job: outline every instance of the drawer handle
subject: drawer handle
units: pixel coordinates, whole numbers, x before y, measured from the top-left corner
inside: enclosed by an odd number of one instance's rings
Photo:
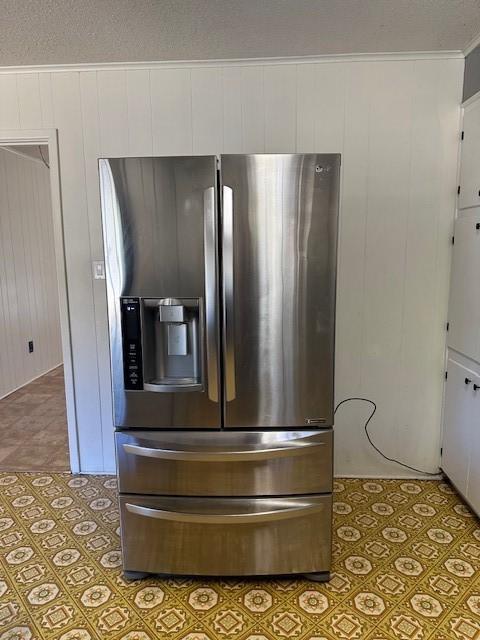
[[[277,521],[295,518],[321,512],[325,510],[325,504],[302,503],[298,506],[288,507],[284,509],[269,511],[250,513],[230,513],[210,514],[178,512],[159,509],[128,503],[125,504],[126,508],[129,512],[140,516],[162,520],[169,521],[197,524],[227,524],[250,523]]]
[[[260,460],[266,460],[281,457],[286,457],[303,454],[305,449],[310,449],[324,446],[325,442],[308,442],[295,445],[295,446],[250,450],[228,451],[190,451],[153,448],[130,444],[123,444],[124,451],[129,454],[166,460],[190,461],[201,462],[212,462]]]

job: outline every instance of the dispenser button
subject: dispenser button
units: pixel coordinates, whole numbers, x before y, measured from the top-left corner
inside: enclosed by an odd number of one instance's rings
[[[168,336],[167,340],[168,346],[168,355],[171,356],[173,355],[186,356],[188,352],[187,349],[187,325],[183,323],[179,323],[177,324],[168,324]]]

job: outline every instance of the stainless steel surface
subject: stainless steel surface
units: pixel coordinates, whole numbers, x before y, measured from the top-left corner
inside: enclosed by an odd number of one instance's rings
[[[235,399],[235,354],[234,327],[235,323],[234,310],[234,297],[233,246],[233,197],[232,188],[223,185],[222,194],[222,248],[223,270],[223,291],[224,313],[223,319],[224,337],[223,347],[224,358],[223,362],[225,379],[225,398],[227,402]]]
[[[225,313],[224,319],[226,387],[225,426],[234,428],[263,427],[297,427],[311,423],[333,424],[333,407],[335,286],[340,155],[336,154],[308,154],[302,155],[269,154],[244,156],[225,155],[220,158],[223,189],[223,254]],[[229,274],[233,260],[233,285]]]
[[[176,432],[117,432],[115,436],[120,489],[121,493],[212,496],[265,496],[324,493],[332,491],[332,468],[333,434],[331,430],[310,431],[230,432],[213,433],[192,431],[188,433]]]
[[[257,459],[264,460],[268,460],[279,457],[286,457],[296,455],[304,455],[302,449],[324,446],[325,442],[311,443],[299,444],[295,443],[291,446],[253,450],[223,451],[210,451],[206,452],[184,451],[144,447],[136,445],[123,444],[123,448],[126,453],[148,457],[163,459],[204,462],[245,461]]]
[[[217,320],[218,314],[219,300],[217,282],[218,267],[217,260],[218,256],[217,247],[216,220],[216,191],[213,186],[204,190],[204,235],[205,257],[205,305],[206,327],[206,352],[208,397],[214,402],[218,402],[219,398],[218,362],[219,356],[218,350],[219,336],[219,329]]]
[[[331,516],[332,495],[264,499],[252,498],[175,498],[132,495],[120,495],[123,554],[125,570],[167,574],[224,575],[241,576],[321,572],[330,570]]]
[[[137,504],[125,503],[125,508],[130,512],[141,516],[170,521],[205,524],[219,524],[234,525],[240,523],[256,523],[283,520],[320,512],[324,512],[324,504],[320,502],[301,502],[297,499],[291,500],[278,498],[269,500],[261,499],[262,507],[270,510],[239,513],[237,511],[221,513],[209,513],[199,512],[188,513],[176,511],[169,511],[159,508],[146,507]]]
[[[334,325],[337,230],[340,155],[265,154],[245,156],[222,155],[218,182],[216,157],[128,158],[99,161],[106,266],[122,539],[125,572],[235,576],[311,573],[324,577],[330,572],[332,500]],[[217,238],[217,222],[223,234]]]
[[[218,330],[218,308],[216,302],[216,259],[211,247],[216,243],[216,220],[205,203],[205,192],[216,187],[216,157],[203,157],[145,158],[103,159],[99,161],[101,196],[107,278],[107,289],[115,423],[116,427],[171,428],[220,428],[221,420],[218,398],[218,360],[214,343]],[[174,386],[161,389],[162,393],[150,391],[128,391],[124,390],[120,305],[120,296],[136,298],[196,298],[205,300],[203,323],[208,337],[207,345],[201,344],[201,376],[208,388],[205,394],[203,385],[186,393],[177,392]],[[209,218],[205,222],[206,208]]]
[[[187,328],[185,323],[170,323],[167,329],[168,351],[169,356],[175,355],[176,356],[185,356],[188,354],[187,343]]]

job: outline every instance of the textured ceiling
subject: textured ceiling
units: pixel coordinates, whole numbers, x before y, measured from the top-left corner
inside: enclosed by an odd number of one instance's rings
[[[480,0],[0,0],[0,65],[17,65],[94,62],[219,59],[230,58],[273,57],[347,53],[460,50],[480,31]]]

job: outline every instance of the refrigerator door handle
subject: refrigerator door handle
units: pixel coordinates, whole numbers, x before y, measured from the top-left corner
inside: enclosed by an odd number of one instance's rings
[[[234,334],[234,288],[233,265],[233,191],[231,187],[227,186],[223,186],[223,236],[222,243],[223,265],[223,285],[224,307],[224,325],[225,345],[224,350],[225,384],[226,402],[234,400],[236,396],[235,383],[235,357]]]
[[[126,510],[140,516],[170,521],[197,524],[226,524],[253,523],[283,520],[305,516],[325,510],[325,505],[321,503],[303,502],[294,506],[287,506],[283,508],[261,512],[227,513],[210,514],[206,513],[192,513],[166,510],[128,503],[126,503]],[[288,499],[284,503],[288,505]]]
[[[215,191],[213,186],[204,190],[204,241],[205,263],[205,305],[206,327],[206,353],[208,398],[214,402],[218,402],[219,397],[218,390],[218,360],[217,343],[218,339],[216,310],[217,306],[217,289],[216,248]]]
[[[268,460],[273,458],[288,457],[305,454],[307,449],[318,448],[324,446],[326,442],[309,442],[291,446],[260,449],[207,451],[181,450],[147,447],[139,445],[129,444],[123,444],[124,451],[128,454],[159,459],[195,462],[214,462]]]

